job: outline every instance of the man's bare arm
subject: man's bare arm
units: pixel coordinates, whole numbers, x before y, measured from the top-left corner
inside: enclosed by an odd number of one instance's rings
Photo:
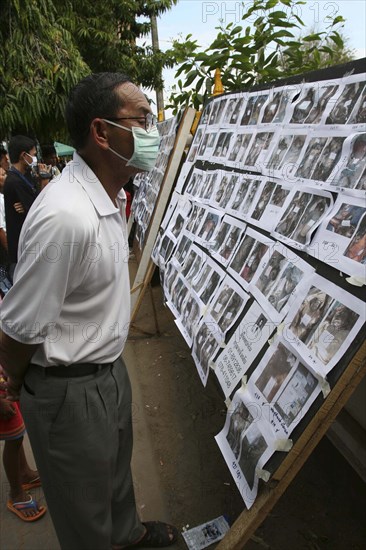
[[[18,398],[25,374],[31,359],[39,344],[31,345],[22,343],[15,340],[0,330],[0,363],[2,366],[8,379],[7,384],[8,398],[12,400],[17,400]]]
[[[6,251],[8,250],[7,237],[5,230],[2,228],[0,228],[0,243]]]

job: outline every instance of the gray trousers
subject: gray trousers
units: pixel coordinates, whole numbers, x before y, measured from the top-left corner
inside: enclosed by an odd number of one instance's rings
[[[118,359],[112,366],[103,369],[95,374],[74,378],[60,378],[45,375],[43,369],[31,365],[27,371],[21,395],[20,404],[48,506],[62,550],[110,550],[112,544],[126,546],[142,536],[144,529],[137,515],[130,466],[132,449],[131,388],[127,370],[122,360]]]

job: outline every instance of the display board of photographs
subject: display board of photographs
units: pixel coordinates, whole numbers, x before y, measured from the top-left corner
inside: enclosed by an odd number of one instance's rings
[[[216,440],[247,507],[252,505],[256,497],[259,479],[269,479],[264,466],[276,451],[288,451],[291,446],[290,435],[317,398],[324,399],[331,390],[327,376],[336,367],[359,334],[365,322],[365,305],[352,284],[366,284],[366,74],[352,74],[341,78],[306,82],[264,90],[223,95],[212,100],[205,108],[151,257],[160,268],[167,302],[192,353],[201,382],[206,385],[210,371],[214,372],[226,399],[231,400],[225,425]],[[321,276],[323,263],[333,269],[330,279]],[[336,283],[340,278],[349,282],[341,285]]]
[[[145,241],[146,232],[150,224],[150,222],[158,197],[160,189],[173,147],[174,147],[177,130],[182,116],[182,110],[177,115],[157,124],[160,137],[159,154],[155,165],[152,171],[137,174],[134,179],[134,184],[137,188],[133,200],[131,208],[131,213],[136,223],[135,237],[141,251]]]

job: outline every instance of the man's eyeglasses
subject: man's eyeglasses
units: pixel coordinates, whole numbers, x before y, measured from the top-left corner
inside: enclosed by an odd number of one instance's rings
[[[148,134],[156,125],[157,121],[157,120],[156,116],[151,113],[147,113],[145,116],[131,117],[108,117],[108,120],[112,121],[127,120],[145,120],[145,129]]]

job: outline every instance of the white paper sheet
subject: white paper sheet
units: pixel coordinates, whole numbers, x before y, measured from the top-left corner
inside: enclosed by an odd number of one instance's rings
[[[195,231],[195,241],[202,245],[203,247],[208,248],[210,241],[214,239],[220,225],[224,213],[210,206],[208,206],[199,210],[199,217],[201,218],[201,222]]]
[[[314,272],[314,268],[298,257],[295,253],[277,241],[270,249],[268,253],[264,255],[258,268],[249,286],[248,291],[254,295],[271,320],[278,324],[282,321],[289,309],[297,293],[300,292],[306,278]]]
[[[212,157],[213,149],[216,142],[217,135],[217,131],[215,131],[210,128],[206,130],[206,131],[202,138],[201,143],[197,151],[196,156],[197,159],[203,159],[207,160]]]
[[[182,532],[182,535],[186,543],[189,550],[201,550],[215,543],[223,538],[230,527],[223,515],[217,518],[193,528]]]
[[[287,438],[303,418],[316,398],[321,392],[321,386],[316,376],[304,363],[300,356],[293,350],[289,348],[285,340],[279,338],[269,348],[256,368],[247,385],[248,395],[248,402],[258,407],[260,421],[270,426],[277,438]]]
[[[200,300],[203,305],[207,305],[211,297],[216,291],[216,290],[220,285],[225,276],[225,271],[213,260],[209,257],[206,257],[202,267],[198,274],[192,279],[191,284],[192,290]]]
[[[352,197],[341,194],[338,198],[332,210],[322,223],[315,235],[311,243],[305,250],[310,254],[338,270],[353,276],[364,278],[366,277],[366,208],[365,201],[359,198]]]
[[[246,228],[246,224],[230,216],[224,216],[221,221],[222,222],[213,236],[212,240],[206,243],[207,248],[212,257],[218,261],[222,265],[226,267],[231,260],[240,242]]]
[[[258,415],[261,411],[255,403],[250,403],[249,393],[241,387],[234,396],[227,414],[225,425],[219,434],[215,438],[247,508],[249,509],[253,504],[257,495],[259,478],[257,471],[262,468],[272,455],[275,449],[275,438],[264,422],[260,422]]]
[[[298,179],[304,185],[310,185],[315,182],[322,186],[334,180],[333,173],[337,171],[342,161],[343,149],[347,138],[351,133],[351,128],[343,127],[339,129],[320,128],[308,133],[307,140],[293,172],[294,179]]]
[[[184,301],[190,293],[190,290],[184,278],[179,273],[178,276],[175,278],[170,287],[170,299],[166,302],[168,306],[171,310],[175,317],[178,318],[181,316],[182,309],[182,305]]]
[[[192,293],[188,290],[182,304],[175,304],[175,310],[178,314],[175,322],[190,348],[192,345],[194,332],[199,322],[202,313],[199,301],[196,298]],[[173,314],[174,312],[174,308],[172,308]]]
[[[235,169],[243,169],[244,165],[244,160],[249,150],[249,145],[255,133],[255,128],[250,128],[245,127],[236,129],[234,137],[230,141],[230,146],[227,152],[225,159],[225,164]]]
[[[241,174],[238,179],[233,190],[232,196],[227,205],[226,212],[245,221],[247,219],[249,210],[254,202],[263,180],[262,176],[255,176],[248,174]]]
[[[214,98],[210,103],[210,111],[208,119],[208,126],[215,128],[220,125],[227,104],[231,98],[224,96],[220,96],[222,97]]]
[[[247,289],[258,267],[263,256],[274,244],[273,240],[250,228],[248,228],[243,239],[239,244],[233,257],[227,269],[230,274],[246,289]]]
[[[217,333],[221,335],[221,340],[223,340],[226,333],[234,324],[242,312],[245,305],[249,298],[249,296],[228,274],[226,276],[220,285],[216,290],[209,301],[207,311],[204,316],[205,322],[210,324],[212,326],[217,325]]]
[[[247,92],[242,92],[237,94],[231,94],[222,117],[220,125],[222,127],[230,127],[238,125],[240,123],[242,115],[250,94]]]
[[[282,208],[291,188],[289,184],[284,184],[281,180],[274,178],[270,179],[264,178],[248,211],[246,218],[247,221],[252,224],[260,227],[270,232],[274,229],[278,222],[280,217]]]
[[[226,398],[230,396],[233,391],[253,362],[276,328],[278,324],[271,322],[266,314],[255,300],[223,350],[214,362],[214,370]]]
[[[299,89],[298,85],[294,85],[290,86],[272,88],[269,92],[269,96],[264,108],[260,121],[262,125],[269,124],[283,124],[287,123],[293,112],[293,106],[292,101],[295,96],[299,93]]]
[[[338,125],[349,124],[356,125],[360,123],[365,122],[364,118],[365,114],[362,110],[364,106],[365,96],[365,85],[366,73],[358,73],[360,74],[346,76],[341,79],[343,86],[341,86],[337,95],[334,99],[332,107],[328,116],[325,121],[325,124],[330,125]]]
[[[310,242],[315,230],[326,216],[333,206],[333,196],[328,192],[308,187],[302,187],[294,186],[288,195],[282,208],[280,219],[271,234],[276,238],[291,246],[300,250],[305,249]]]
[[[216,336],[217,335],[216,328],[216,324],[212,325],[203,321],[202,321],[194,327],[192,355],[200,378],[204,386],[206,386],[211,364],[220,347],[220,343]]]
[[[339,91],[343,86],[339,80],[303,83],[300,96],[293,106],[293,112],[290,121],[291,124],[313,125],[324,123],[328,116],[334,105],[334,97],[336,97]]]
[[[345,191],[349,194],[365,198],[366,192],[366,181],[365,177],[366,159],[366,132],[352,134],[346,138],[343,144],[342,155],[340,161],[336,166],[323,186],[331,190]]]
[[[293,184],[296,180],[292,175],[297,166],[298,160],[304,148],[309,130],[306,130],[302,128],[296,129],[292,127],[284,127],[277,132],[272,141],[271,145],[263,162],[262,173],[272,177],[276,177],[282,180],[288,184]]]
[[[184,194],[188,196],[193,199],[200,196],[200,191],[203,186],[203,181],[206,176],[206,171],[194,167],[191,173],[186,179],[184,189]]]
[[[263,169],[265,165],[266,159],[272,145],[276,139],[280,129],[269,127],[265,130],[257,130],[248,146],[248,151],[243,160],[243,168],[263,173]]]
[[[301,355],[303,361],[324,378],[329,371],[335,366],[352,343],[365,321],[365,303],[331,282],[316,274],[307,278],[306,293],[297,295],[284,321],[283,338],[291,348]]]

